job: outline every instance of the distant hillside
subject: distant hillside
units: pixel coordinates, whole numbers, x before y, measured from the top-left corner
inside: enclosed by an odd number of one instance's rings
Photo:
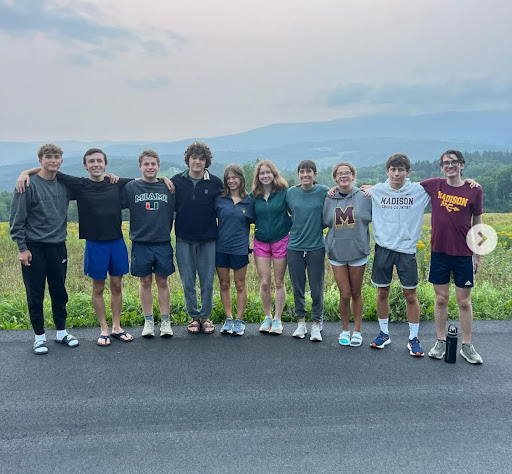
[[[160,154],[164,167],[168,165],[183,168],[183,153],[187,145],[197,139],[206,141],[213,150],[215,168],[221,168],[228,163],[247,163],[259,158],[270,158],[283,170],[292,170],[302,158],[315,160],[319,168],[328,167],[341,159],[351,161],[357,166],[369,166],[384,162],[392,153],[401,152],[408,154],[412,161],[434,160],[446,148],[457,148],[465,152],[506,151],[512,150],[512,111],[481,111],[477,112],[455,112],[415,116],[395,115],[379,115],[319,122],[288,124],[275,124],[229,136],[206,138],[192,138],[175,142],[106,142],[56,141],[65,151],[62,171],[74,174],[84,174],[81,162],[84,151],[92,147],[101,147],[109,158],[109,170],[124,176],[138,176],[137,156],[144,148],[152,148]],[[41,142],[0,142],[0,162],[3,172],[0,178],[0,190],[12,189],[15,178],[21,170],[37,164],[36,152]]]

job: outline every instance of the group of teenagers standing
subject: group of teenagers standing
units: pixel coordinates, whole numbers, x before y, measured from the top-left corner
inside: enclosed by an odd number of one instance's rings
[[[187,170],[163,181],[156,177],[161,163],[155,151],[145,149],[138,158],[143,179],[131,180],[105,174],[107,157],[100,149],[87,150],[83,160],[90,177],[74,178],[58,172],[62,159],[62,150],[54,145],[44,145],[38,152],[41,167],[21,174],[11,208],[11,236],[18,243],[31,320],[36,336],[33,350],[37,354],[48,353],[43,325],[42,306],[45,278],[48,282],[57,333],[56,341],[75,348],[79,342],[65,330],[65,269],[55,276],[50,264],[34,271],[34,252],[42,247],[65,244],[65,211],[70,198],[78,201],[80,237],[86,239],[84,273],[93,279],[93,305],[102,330],[97,345],[109,347],[111,336],[126,343],[134,339],[120,327],[121,276],[128,272],[128,258],[121,231],[121,208],[130,208],[131,274],[140,278],[140,296],[145,319],[142,337],[154,337],[155,327],[152,306],[152,282],[154,273],[161,315],[160,336],[171,336],[168,277],[174,270],[170,233],[174,222],[176,238],[176,257],[190,321],[187,328],[190,333],[212,333],[216,330],[211,318],[214,275],[216,269],[225,317],[220,333],[242,336],[246,328],[243,317],[247,302],[246,273],[249,262],[250,224],[255,223],[253,245],[254,259],[260,281],[260,294],[265,317],[258,331],[276,335],[283,334],[282,314],[286,299],[285,274],[288,267],[298,324],[292,336],[303,340],[307,335],[305,295],[307,279],[312,299],[310,341],[322,342],[324,279],[326,254],[332,268],[340,296],[339,309],[342,325],[339,343],[343,346],[361,346],[363,306],[362,283],[370,248],[369,223],[376,243],[371,282],[377,287],[377,308],[380,330],[369,346],[381,350],[392,341],[389,334],[389,290],[395,266],[403,289],[410,332],[406,348],[413,357],[425,355],[418,337],[420,313],[416,291],[418,275],[415,255],[425,207],[432,202],[432,257],[429,280],[434,285],[437,341],[427,355],[440,360],[446,351],[445,332],[450,279],[453,273],[462,332],[461,354],[472,364],[483,363],[471,342],[472,323],[471,290],[481,258],[467,247],[466,236],[471,226],[482,222],[482,189],[473,180],[461,180],[465,159],[458,150],[446,150],[438,161],[445,178],[433,178],[417,183],[410,182],[411,163],[405,154],[394,154],[386,161],[387,182],[362,188],[355,186],[356,168],[348,162],[336,163],[331,174],[336,185],[331,189],[316,182],[317,170],[314,161],[302,160],[297,167],[299,185],[289,187],[271,160],[258,161],[250,192],[240,165],[227,165],[222,180],[207,171],[213,159],[208,145],[194,141],[183,154]],[[112,321],[111,333],[106,321],[103,293],[107,272],[110,276]],[[54,228],[60,215],[58,238],[46,229],[33,232],[35,224]],[[232,311],[231,269],[237,297],[235,316]],[[195,278],[199,277],[200,305],[198,305]],[[28,173],[38,173],[28,189]],[[46,180],[59,189],[52,195]],[[274,306],[272,302],[272,275],[274,282]],[[349,325],[352,314],[354,323],[352,333]],[[29,262],[26,251],[32,251]]]

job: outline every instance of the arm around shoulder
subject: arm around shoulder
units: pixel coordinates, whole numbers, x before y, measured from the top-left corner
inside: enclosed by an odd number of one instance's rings
[[[24,193],[27,187],[31,186],[30,185],[30,176],[37,173],[41,171],[41,167],[36,167],[38,168],[34,168],[27,170],[22,171],[19,176],[16,182],[15,188],[18,193]]]

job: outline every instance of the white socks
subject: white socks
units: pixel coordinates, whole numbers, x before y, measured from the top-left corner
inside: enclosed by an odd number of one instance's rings
[[[389,334],[388,326],[389,320],[389,316],[388,318],[382,319],[378,319],[380,328],[381,331],[386,334]]]
[[[409,340],[411,340],[417,337],[418,335],[419,327],[419,323],[409,323],[409,327],[410,331],[409,336]]]

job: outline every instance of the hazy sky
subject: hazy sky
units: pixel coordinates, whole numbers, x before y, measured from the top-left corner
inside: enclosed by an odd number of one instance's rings
[[[0,0],[1,119],[0,141],[57,140],[153,140],[164,141],[231,134],[278,122],[317,121],[383,112],[411,113],[416,114],[449,110],[512,109],[512,64],[510,60],[512,3],[505,0],[185,0]]]

